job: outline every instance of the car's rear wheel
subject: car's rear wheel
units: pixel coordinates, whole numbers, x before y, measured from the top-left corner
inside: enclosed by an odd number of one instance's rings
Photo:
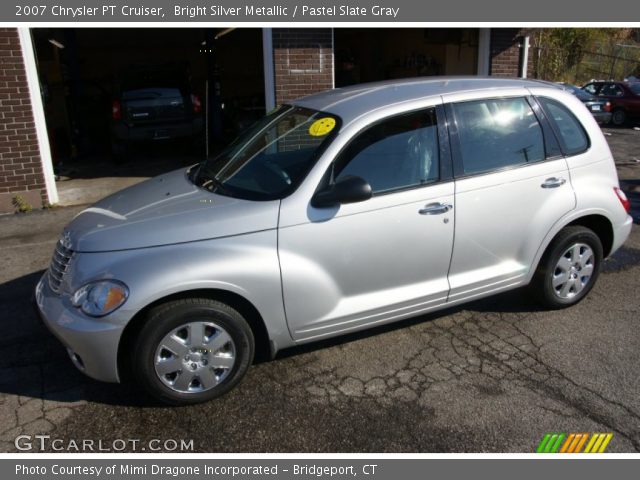
[[[625,110],[621,108],[618,108],[613,111],[611,120],[612,124],[616,125],[617,126],[621,126],[625,125],[627,120],[627,116]]]
[[[151,310],[137,337],[132,354],[135,381],[152,396],[164,403],[175,405],[193,404],[207,401],[226,393],[240,381],[253,361],[254,351],[254,338],[250,327],[246,321],[237,311],[225,304],[210,299],[195,298],[172,301]]]
[[[538,299],[546,306],[552,308],[563,308],[576,304],[586,296],[594,285],[598,277],[603,256],[602,244],[598,236],[590,229],[580,226],[570,226],[564,228],[554,239],[548,248],[539,265],[530,288]]]

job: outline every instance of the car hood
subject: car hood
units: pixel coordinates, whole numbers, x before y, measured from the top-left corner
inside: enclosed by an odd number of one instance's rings
[[[211,239],[273,229],[277,227],[279,201],[258,202],[243,200],[217,195],[197,187],[188,180],[185,170],[181,169],[156,177],[113,194],[79,213],[65,229],[62,239],[65,246],[79,252],[99,252],[142,248]]]

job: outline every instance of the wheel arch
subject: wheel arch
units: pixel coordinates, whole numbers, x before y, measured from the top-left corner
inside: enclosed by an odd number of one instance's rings
[[[591,229],[599,238],[603,247],[603,258],[609,256],[613,247],[614,235],[613,225],[610,219],[598,211],[596,212],[585,212],[581,215],[573,216],[561,223],[549,233],[539,251],[536,259],[533,264],[535,268],[531,268],[529,276],[530,281],[540,265],[557,235],[566,227],[571,226],[581,226]]]
[[[590,229],[598,236],[602,244],[604,258],[608,257],[612,250],[614,238],[614,232],[612,223],[608,218],[603,215],[597,214],[590,214],[577,218],[564,226],[582,226]]]
[[[620,111],[624,113],[625,117],[624,121],[622,122],[623,124],[629,121],[629,116],[630,114],[628,109],[626,106],[619,104],[612,106],[611,111],[612,116],[611,119],[611,123],[613,123],[613,119],[617,111]]]
[[[205,298],[218,301],[226,304],[238,311],[249,323],[255,339],[255,361],[264,361],[273,357],[276,352],[275,346],[271,340],[264,319],[256,307],[244,297],[234,292],[221,289],[196,289],[186,290],[171,294],[155,300],[139,310],[127,324],[122,334],[118,347],[117,363],[120,382],[129,380],[131,369],[127,368],[130,364],[130,353],[137,335],[147,319],[148,312],[155,307],[170,301],[186,298]]]

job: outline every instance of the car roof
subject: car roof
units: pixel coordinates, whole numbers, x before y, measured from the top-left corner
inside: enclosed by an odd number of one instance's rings
[[[472,91],[519,87],[545,87],[562,90],[561,86],[549,82],[514,78],[484,77],[425,77],[360,84],[326,91],[301,98],[292,102],[295,105],[326,112],[339,116],[345,124],[375,109],[389,105],[453,93],[459,93]]]
[[[615,84],[624,85],[630,82],[628,82],[613,80],[593,80],[595,81],[587,82],[587,84]]]

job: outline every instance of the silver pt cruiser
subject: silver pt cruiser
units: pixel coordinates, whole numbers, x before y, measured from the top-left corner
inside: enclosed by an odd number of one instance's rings
[[[556,87],[534,81],[490,78],[431,78],[361,85],[312,95],[275,110],[244,133],[220,155],[195,166],[165,174],[115,194],[84,210],[65,228],[48,269],[36,288],[36,301],[44,322],[66,347],[75,366],[93,378],[116,383],[129,376],[156,398],[171,404],[197,403],[226,393],[240,381],[258,352],[274,354],[280,349],[413,316],[527,285],[550,309],[571,306],[585,297],[596,281],[603,259],[617,250],[630,233],[629,203],[619,186],[612,155],[596,121],[578,99]]]

